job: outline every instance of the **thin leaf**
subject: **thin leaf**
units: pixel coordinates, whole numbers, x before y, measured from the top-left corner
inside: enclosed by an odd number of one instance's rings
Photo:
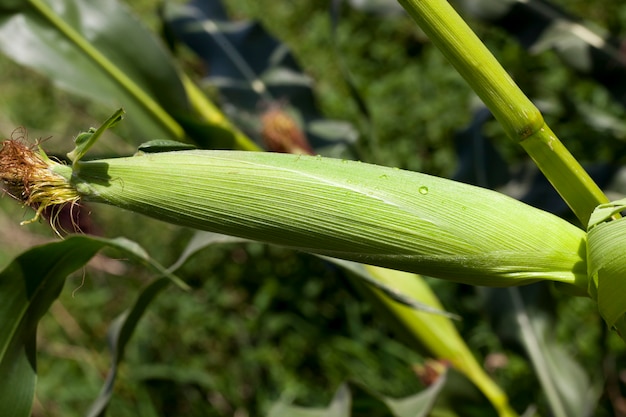
[[[34,394],[36,375],[36,354],[35,335],[38,322],[58,296],[68,274],[82,267],[100,250],[105,247],[112,247],[120,250],[128,256],[138,260],[155,270],[167,274],[167,281],[178,280],[155,261],[148,257],[142,249],[133,242],[123,239],[111,240],[85,236],[72,236],[62,241],[36,247],[25,252],[14,259],[0,274],[0,315],[0,373],[4,376],[0,382],[0,400],[5,414],[17,417],[29,416]]]
[[[422,312],[437,315],[451,319],[461,320],[460,316],[432,306],[407,295],[400,290],[394,287],[394,283],[386,284],[371,274],[366,266],[352,262],[324,256],[320,257],[345,269],[351,272],[359,279],[381,292],[390,299],[400,304]],[[416,275],[415,279],[420,279]]]
[[[281,402],[275,403],[268,412],[267,417],[350,417],[351,413],[351,405],[352,401],[350,391],[346,384],[342,384],[337,390],[333,399],[328,407],[315,409],[291,405]]]
[[[436,401],[447,381],[447,372],[438,376],[436,382],[423,391],[411,396],[399,399],[395,399],[388,397],[383,397],[383,400],[390,409],[394,417],[425,417],[429,416]]]
[[[97,129],[92,128],[87,132],[78,135],[75,140],[75,148],[67,154],[68,158],[72,161],[73,166],[76,166],[77,162],[81,160],[86,153],[97,141],[102,134],[108,129],[116,125],[121,120],[124,113],[124,109],[119,109],[111,116]]]
[[[517,415],[509,405],[507,396],[486,373],[478,362],[450,319],[439,315],[434,315],[398,303],[392,300],[375,288],[370,288],[365,294],[378,310],[398,336],[412,347],[425,352],[438,360],[449,364],[474,384],[493,405],[501,417]],[[375,280],[398,289],[403,294],[431,307],[443,311],[443,306],[423,278],[417,275],[370,266],[364,266],[365,271]]]
[[[130,257],[135,261],[154,271],[154,272],[167,278],[173,283],[183,290],[188,290],[191,288],[179,278],[151,257],[149,255],[140,245],[135,242],[123,237],[113,239],[105,240],[106,244],[121,251]]]
[[[211,232],[196,231],[193,237],[179,257],[177,261],[173,265],[168,268],[168,271],[174,271],[181,267],[189,258],[199,251],[213,244],[232,243],[244,242],[248,240],[244,239]]]
[[[115,0],[28,0],[17,2],[10,0],[0,0],[0,50],[17,62],[45,74],[61,87],[74,93],[119,107],[125,107],[135,130],[148,137],[163,137],[171,139],[182,139],[185,133],[171,115],[185,113],[188,109],[185,92],[171,58],[154,37]]]
[[[592,415],[597,399],[596,388],[592,387],[589,380],[582,367],[574,361],[563,345],[554,338],[554,313],[550,311],[553,302],[545,285],[538,284],[520,289],[514,288],[503,290],[486,290],[489,295],[489,305],[492,310],[490,316],[494,319],[496,331],[503,337],[504,342],[523,349],[532,364],[552,412],[556,417],[587,417]]]
[[[439,375],[436,382],[417,394],[402,398],[393,398],[372,392],[369,388],[355,385],[356,398],[352,398],[351,391],[347,384],[341,384],[328,407],[320,408],[296,406],[287,401],[283,400],[274,403],[266,417],[349,417],[353,415],[360,415],[357,402],[361,399],[367,406],[366,413],[374,415],[390,415],[394,417],[425,417],[430,415],[434,404],[448,380],[446,373]]]
[[[385,318],[391,319],[392,328],[397,329],[398,335],[415,347],[425,347],[429,354],[450,363],[467,376],[494,403],[494,407],[499,410],[501,416],[514,415],[508,407],[507,398],[483,371],[460,336],[454,325],[445,316],[459,318],[456,315],[446,312],[438,301],[435,295],[421,277],[411,274],[363,265],[327,257],[320,257],[351,272],[356,286],[365,284],[361,289],[366,291],[366,297],[375,304],[384,302],[383,310],[388,313]],[[217,243],[232,243],[246,241],[242,239],[219,234],[199,231],[195,233],[180,257],[169,270],[174,271],[183,264],[191,256],[209,245]]]
[[[70,238],[61,242],[35,247],[15,258],[0,274],[0,314],[0,373],[3,377],[0,381],[0,401],[4,413],[13,417],[30,416],[36,381],[36,367],[35,340],[37,323],[60,293],[67,275],[80,268],[106,244],[95,240]]]
[[[166,140],[161,140],[157,139],[146,142],[138,146],[138,151],[146,153],[163,152],[182,150],[188,150],[197,148],[194,145],[186,143],[176,141]]]
[[[106,415],[106,411],[112,396],[119,363],[123,360],[125,349],[139,321],[150,304],[159,294],[171,284],[170,278],[160,278],[153,281],[140,292],[132,308],[117,318],[111,325],[109,329],[108,336],[109,347],[112,353],[112,365],[109,371],[105,382],[98,396],[91,406],[87,414],[88,417],[100,417]]]
[[[191,240],[177,261],[166,270],[156,264],[159,272],[167,276],[155,280],[141,290],[132,306],[122,314],[116,318],[109,329],[108,336],[109,347],[112,353],[112,363],[105,382],[98,396],[92,405],[87,415],[91,417],[101,417],[105,415],[112,396],[119,364],[123,361],[126,347],[145,312],[151,303],[156,299],[158,295],[172,283],[172,278],[179,282],[172,274],[186,262],[196,252],[211,245],[236,242],[242,239],[206,232],[197,232]],[[151,258],[133,242],[117,239],[113,242],[147,261],[150,262]],[[189,288],[184,283],[184,288]]]

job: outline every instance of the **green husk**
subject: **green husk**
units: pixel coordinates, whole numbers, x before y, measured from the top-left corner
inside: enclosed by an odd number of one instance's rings
[[[617,330],[623,338],[626,337],[626,265],[624,259],[624,248],[626,248],[626,218],[613,218],[617,214],[626,210],[626,199],[598,206],[591,217],[588,228],[588,263],[589,293],[592,298],[597,301],[599,311],[608,326]]]
[[[500,286],[520,285],[542,280],[551,280],[575,286],[580,291],[587,290],[586,273],[585,232],[552,215],[495,192],[427,175],[352,161],[293,155],[234,151],[177,151],[76,163],[73,168],[57,164],[51,170],[66,179],[86,201],[105,203],[137,212],[171,223],[287,246],[314,253],[477,285]]]

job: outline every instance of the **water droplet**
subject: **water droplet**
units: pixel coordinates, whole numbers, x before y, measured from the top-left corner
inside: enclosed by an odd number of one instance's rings
[[[394,172],[395,171],[399,171],[401,169],[398,167],[393,167]]]
[[[321,160],[322,159],[322,155],[318,154],[317,153],[316,158],[317,160]]]
[[[342,163],[346,163],[349,161],[346,159],[342,159],[341,161]]]
[[[385,174],[381,174],[379,178],[383,179],[387,179],[389,177]]]
[[[429,190],[428,191],[428,187],[424,186],[420,186],[418,190],[420,194],[424,195],[428,194]]]

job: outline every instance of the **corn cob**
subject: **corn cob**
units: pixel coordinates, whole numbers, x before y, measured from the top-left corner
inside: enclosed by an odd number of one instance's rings
[[[500,286],[520,285],[542,280],[551,280],[573,285],[587,291],[585,232],[561,219],[492,191],[427,175],[352,161],[294,155],[232,151],[205,151],[193,150],[145,154],[141,152],[132,157],[75,162],[71,167],[40,156],[32,174],[14,173],[0,153],[0,171],[4,172],[2,179],[15,189],[21,175],[25,203],[38,205],[59,204],[59,200],[45,197],[57,193],[72,204],[78,200],[109,204],[176,224],[287,246],[314,253],[477,285]],[[28,192],[36,189],[39,177],[56,186],[33,198]],[[5,142],[3,151],[12,147]]]

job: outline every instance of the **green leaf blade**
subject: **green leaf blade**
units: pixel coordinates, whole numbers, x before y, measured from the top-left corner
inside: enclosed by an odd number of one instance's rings
[[[98,251],[105,247],[111,247],[121,251],[127,256],[143,263],[154,271],[165,276],[164,280],[181,284],[179,280],[146,254],[138,245],[126,239],[107,239],[76,235],[69,237],[62,241],[35,247],[16,257],[0,274],[0,320],[0,371],[4,377],[0,382],[0,398],[4,412],[17,417],[30,415],[36,380],[36,351],[35,340],[37,325],[39,321],[59,295],[68,275],[84,266]],[[166,284],[158,280],[158,285],[139,302],[137,311],[131,319],[131,328],[140,317],[147,302],[159,292]],[[127,327],[122,334],[120,345],[122,350],[129,336]]]
[[[19,256],[0,273],[0,311],[0,367],[3,377],[0,387],[0,400],[3,405],[3,411],[12,416],[29,416],[33,400],[36,377],[35,336],[37,323],[61,291],[66,276],[84,265],[105,243],[96,240],[77,238],[69,238],[64,241],[33,248]]]
[[[17,62],[49,77],[60,87],[77,94],[109,104],[125,107],[131,116],[129,120],[137,131],[149,137],[183,138],[185,132],[169,114],[184,112],[188,105],[184,88],[171,59],[163,48],[144,27],[135,20],[117,1],[109,0],[102,2],[90,0],[67,1],[57,0],[46,2],[39,0],[27,0],[16,6],[6,0],[0,3],[0,50]],[[132,42],[122,41],[132,38]]]
[[[609,327],[613,327],[620,317],[626,314],[626,303],[623,296],[626,292],[626,264],[624,260],[624,247],[626,247],[626,218],[620,219],[598,224],[588,232],[590,293],[597,302],[600,313]]]

